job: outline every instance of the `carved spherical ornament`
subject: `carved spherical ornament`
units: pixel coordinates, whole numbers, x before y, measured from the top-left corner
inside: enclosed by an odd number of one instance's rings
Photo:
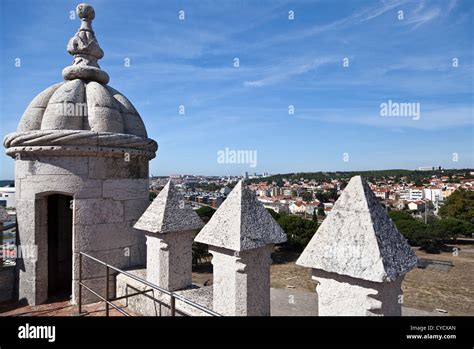
[[[85,3],[82,3],[77,6],[76,11],[77,15],[82,19],[89,20],[87,21],[92,21],[95,17],[95,11],[92,6],[89,5]]]

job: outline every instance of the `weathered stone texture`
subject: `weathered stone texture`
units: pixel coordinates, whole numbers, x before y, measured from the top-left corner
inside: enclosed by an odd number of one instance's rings
[[[188,287],[192,282],[192,243],[197,230],[204,225],[202,221],[170,181],[167,184],[134,225],[137,230],[147,232],[147,280],[154,283],[163,288],[174,291]]]
[[[130,222],[121,222],[119,223],[85,224],[87,225],[77,224],[74,225],[74,250],[79,251],[99,251],[118,248],[125,248],[139,243],[139,234],[136,234],[133,230]]]
[[[212,261],[214,278],[213,289],[213,309],[218,313],[231,316],[270,316],[270,278],[271,254],[274,243],[286,242],[287,236],[263,206],[256,198],[255,193],[244,187],[241,180],[235,187],[224,202],[214,214],[211,219],[196,237],[195,241],[209,244],[209,250],[213,257]]]
[[[65,156],[63,157],[37,157],[36,155],[37,160],[32,160],[26,161],[26,167],[25,172],[26,176],[43,175],[86,175],[88,172],[88,158],[70,157]]]
[[[338,316],[401,315],[401,283],[406,273],[416,265],[417,259],[406,240],[399,232],[380,204],[368,185],[360,176],[355,176],[351,180],[335,204],[333,209],[319,228],[297,261],[297,264],[312,268],[313,277],[318,283],[317,289],[319,315]]]
[[[73,256],[73,302],[77,302],[78,256],[80,252],[88,253],[118,268],[126,268],[144,265],[146,258],[145,234],[135,230],[131,227],[145,210],[149,200],[148,160],[156,156],[157,145],[155,141],[147,138],[147,132],[139,114],[127,98],[117,91],[106,85],[109,79],[107,73],[100,69],[97,60],[104,56],[90,24],[94,16],[94,8],[81,3],[76,10],[81,23],[81,28],[68,43],[68,52],[74,56],[73,64],[63,70],[64,81],[50,87],[36,96],[25,111],[16,132],[8,134],[3,141],[7,154],[16,160],[16,190],[18,229],[17,235],[20,245],[38,247],[35,259],[18,259],[16,269],[18,273],[19,297],[34,305],[46,301],[48,294],[48,197],[54,194],[71,195]],[[83,277],[93,287],[103,288],[103,266],[84,258]],[[85,302],[95,298],[84,291]],[[55,224],[65,224],[61,216]],[[115,292],[115,285],[111,284],[111,293]]]
[[[313,270],[313,279],[318,282],[316,289],[318,296],[318,316],[401,316],[401,296],[403,293],[401,287],[402,277],[392,282],[388,283],[373,282],[336,274],[323,272],[318,270]]]
[[[20,185],[21,193],[21,198],[30,200],[35,199],[38,194],[51,192],[52,193],[61,193],[70,195],[74,195],[75,200],[81,198],[81,199],[102,197],[102,180],[89,180],[84,177],[73,175],[35,175],[21,181]]]
[[[92,224],[115,223],[124,221],[123,202],[112,199],[94,198],[96,199],[86,199],[76,200],[74,206],[75,213],[74,211],[75,224],[83,225]]]
[[[339,274],[376,282],[392,281],[403,275],[416,265],[417,260],[406,240],[398,231],[394,224],[380,204],[368,185],[359,175],[352,178],[331,211],[321,225],[299,258],[296,264]]]
[[[14,293],[15,268],[10,266],[0,268],[0,302],[7,301],[13,299]]]
[[[120,200],[139,199],[143,198],[147,196],[149,191],[148,187],[149,185],[149,179],[134,179],[122,180],[112,179],[104,180],[103,187],[103,198],[112,198],[116,200]]]
[[[123,304],[127,304],[128,308],[136,314],[144,316],[170,316],[170,297],[163,293],[147,286],[124,275],[118,275],[116,283],[117,287],[117,296],[122,296],[140,291],[149,290],[145,295],[139,295],[128,298]],[[208,309],[212,310],[212,287],[198,287],[193,285],[188,288],[173,292]],[[184,315],[197,316],[210,316],[209,314],[197,308],[187,304],[176,298],[175,304],[176,310],[176,316]],[[133,269],[128,272],[142,279],[146,279],[146,269]]]
[[[287,238],[285,233],[259,201],[257,199],[254,193],[244,187],[241,180],[235,187],[211,219],[196,237],[195,241],[218,247],[226,248],[235,251],[243,251],[258,248],[270,244],[274,244],[286,242]]]
[[[142,246],[136,245],[132,245],[122,248],[118,248],[96,251],[82,251],[89,255],[115,267],[120,268],[128,268],[141,265],[144,256],[143,254],[144,250]],[[105,267],[97,262],[89,258],[83,257],[82,262],[83,274],[83,278],[87,279],[89,278],[93,278],[105,275]],[[79,262],[79,253],[74,253],[73,266],[74,271],[73,276],[74,279],[79,279],[79,272],[78,268]]]
[[[108,179],[144,179],[148,180],[148,162],[146,159],[135,157],[128,157],[125,153],[123,156],[117,157],[89,157],[89,178]]]
[[[131,221],[133,221],[133,224],[141,217],[147,208],[150,204],[148,196],[147,197],[138,199],[125,200],[124,203],[124,219],[126,222]]]
[[[192,231],[166,234],[152,235],[147,235],[147,280],[159,286],[172,291],[186,288],[192,284],[192,245],[193,239],[196,233]]]
[[[135,228],[152,233],[158,233],[163,234],[186,231],[200,229],[204,225],[202,221],[170,181],[167,184],[150,205],[134,226]]]
[[[271,253],[273,249],[273,245],[268,245],[260,248],[244,251],[237,253],[236,252],[219,248],[210,247],[210,252],[213,256],[212,262],[213,266],[213,310],[221,314],[231,316],[270,316],[270,279]]]

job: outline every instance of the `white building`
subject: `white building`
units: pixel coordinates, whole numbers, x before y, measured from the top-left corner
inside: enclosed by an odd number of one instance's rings
[[[16,206],[15,199],[15,187],[5,186],[7,187],[0,187],[0,206],[7,207],[14,207]]]
[[[279,202],[274,202],[272,203],[264,203],[263,206],[268,209],[270,209],[277,213],[282,214],[280,213],[285,213],[285,214],[289,213],[289,209],[287,204],[277,203]]]
[[[425,188],[424,191],[424,198],[434,202],[437,201],[443,201],[443,194],[442,189],[436,188]]]
[[[424,192],[422,188],[407,188],[409,189],[404,189],[399,192],[400,195],[399,199],[401,200],[414,201],[422,200],[424,197]]]
[[[385,200],[389,198],[389,190],[387,189],[376,189],[372,192],[374,192],[375,196],[382,199],[383,200]]]
[[[306,209],[306,205],[303,202],[299,201],[290,204],[289,209],[292,214],[301,214],[305,213]]]
[[[220,192],[220,194],[228,196],[227,195],[231,192],[230,187],[229,189],[226,185],[226,187],[221,188],[219,192]]]
[[[409,210],[418,211],[424,210],[425,204],[423,201],[411,201],[413,202],[409,202],[408,205],[407,204]]]

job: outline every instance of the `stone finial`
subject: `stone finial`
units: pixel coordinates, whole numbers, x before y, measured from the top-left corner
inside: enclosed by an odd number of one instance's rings
[[[271,244],[286,242],[287,238],[284,232],[264,207],[257,199],[254,193],[244,186],[241,180],[205,226],[196,237],[195,241],[235,251],[245,251],[265,246]]]
[[[395,225],[380,204],[365,180],[359,176],[355,176],[350,181],[331,211],[321,225],[297,261],[299,265],[360,279],[376,282],[390,282],[405,274],[416,265],[417,259],[406,240],[398,231]]]
[[[180,194],[170,180],[158,195],[135,224],[133,228],[153,233],[157,233],[164,234],[187,231],[200,229],[205,225],[197,214],[184,199],[184,197]]]
[[[78,31],[69,41],[67,47],[67,51],[74,56],[73,64],[63,70],[63,76],[65,80],[72,80],[79,79],[89,81],[95,81],[106,85],[109,81],[109,76],[105,71],[101,70],[97,62],[100,59],[104,56],[104,52],[100,47],[92,27],[92,21],[95,17],[95,12],[92,6],[82,3],[77,6],[76,12],[81,20],[81,24]]]

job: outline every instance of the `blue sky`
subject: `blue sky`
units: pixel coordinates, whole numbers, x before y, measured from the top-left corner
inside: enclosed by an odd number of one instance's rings
[[[441,165],[447,168],[474,167],[473,64],[473,34],[474,2],[469,0],[303,1],[133,1],[88,1],[95,9],[94,31],[106,56],[98,63],[111,77],[109,84],[129,98],[143,117],[149,136],[159,143],[158,157],[151,162],[150,173],[157,176],[180,173],[199,174],[240,174],[245,171],[279,173],[302,171],[382,169]],[[79,27],[79,20],[68,17],[79,1],[40,1],[2,0],[0,7],[1,88],[0,93],[1,135],[13,132],[25,108],[33,97],[47,87],[62,80],[61,71],[73,61],[66,50],[66,43]],[[409,117],[380,117],[380,104],[389,101],[420,104],[421,113],[419,121]],[[225,149],[257,151],[257,166],[253,168],[246,164],[219,164],[216,152]],[[0,179],[14,178],[13,159],[0,155]],[[186,115],[178,115],[179,104],[186,107]],[[185,10],[185,21],[179,21],[179,10]],[[293,116],[288,113],[289,104],[296,108]],[[14,62],[19,56],[22,65],[16,69]],[[234,67],[234,58],[240,58],[240,67]],[[453,58],[458,58],[459,66],[453,68]],[[289,20],[288,11],[294,11],[294,20]],[[130,59],[130,67],[123,66],[125,58]],[[343,58],[348,58],[349,66],[343,67]],[[457,153],[458,161],[453,161],[453,153]],[[403,10],[403,21],[398,18]]]

